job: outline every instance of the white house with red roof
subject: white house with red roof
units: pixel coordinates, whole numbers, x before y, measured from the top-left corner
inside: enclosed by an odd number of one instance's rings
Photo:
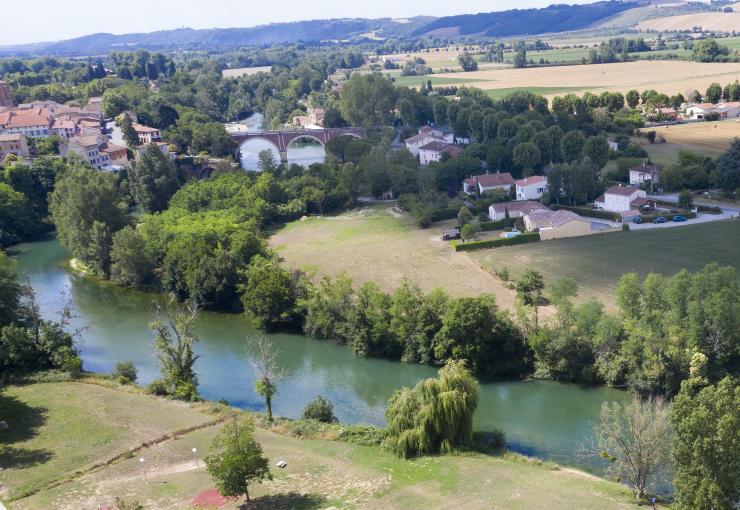
[[[532,176],[521,179],[515,181],[516,189],[516,200],[536,200],[542,197],[543,194],[547,192],[547,178],[543,176]]]
[[[510,173],[498,173],[473,176],[463,181],[463,191],[468,194],[483,193],[487,191],[498,189],[509,191],[514,182],[514,180]]]
[[[624,213],[629,213],[640,214],[639,210],[650,204],[645,191],[631,186],[624,186],[621,185],[609,187],[601,196],[596,199],[595,204],[598,209],[602,209],[608,211],[621,213],[624,215],[630,215]]]
[[[454,159],[458,157],[463,153],[463,149],[458,146],[441,141],[434,141],[421,146],[418,150],[420,165],[427,165],[433,162],[440,162],[445,153]]]
[[[657,165],[649,165],[643,164],[630,168],[629,175],[630,185],[637,186],[646,182],[647,181],[651,181],[653,185],[659,183],[659,178],[662,168]]]
[[[433,142],[441,142],[447,144],[454,144],[454,136],[452,132],[447,130],[433,128],[430,126],[423,126],[418,130],[418,134],[409,138],[404,141],[406,148],[415,156],[419,155],[419,150],[424,146]]]

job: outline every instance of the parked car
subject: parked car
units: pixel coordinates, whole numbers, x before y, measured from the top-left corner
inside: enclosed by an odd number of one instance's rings
[[[459,229],[455,228],[456,229],[445,230],[442,232],[442,236],[441,237],[443,241],[448,240],[459,239],[461,238],[460,231]]]
[[[677,215],[673,217],[672,221],[675,222],[683,222],[687,221],[687,217],[681,215]]]
[[[632,222],[636,224],[641,224],[643,221],[641,217],[640,216],[636,216],[632,218]]]
[[[655,223],[666,223],[667,221],[667,219],[666,218],[661,216],[662,217],[658,217],[652,222]]]

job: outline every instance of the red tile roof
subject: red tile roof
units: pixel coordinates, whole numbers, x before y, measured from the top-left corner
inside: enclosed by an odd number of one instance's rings
[[[501,186],[514,184],[514,181],[510,173],[499,173],[495,174],[488,174],[477,176],[478,181],[482,187],[488,187]]]
[[[611,194],[625,196],[629,196],[640,190],[634,187],[628,186],[612,186],[605,191],[605,194]]]
[[[547,178],[544,176],[532,176],[514,181],[517,186],[527,186],[540,183],[547,183]]]

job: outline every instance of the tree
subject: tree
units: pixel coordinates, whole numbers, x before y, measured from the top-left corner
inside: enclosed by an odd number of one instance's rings
[[[472,220],[473,216],[469,209],[464,206],[459,209],[458,215],[458,223],[462,226],[468,224]]]
[[[517,50],[514,57],[513,62],[513,68],[523,68],[527,67],[527,62],[526,49],[522,48]]]
[[[469,241],[475,238],[477,232],[477,228],[471,224],[464,224],[461,229],[461,238],[464,242]]]
[[[108,275],[110,260],[110,252],[113,234],[125,226],[128,222],[123,194],[118,185],[117,177],[113,174],[84,166],[74,166],[67,170],[57,183],[50,200],[49,207],[52,219],[56,227],[58,238],[74,257],[89,265],[96,274],[104,277]]]
[[[593,136],[588,138],[583,147],[583,156],[589,158],[591,162],[595,165],[597,169],[601,169],[605,166],[609,159],[609,146],[605,137],[601,136]]]
[[[16,266],[15,262],[7,256],[4,252],[0,250],[0,327],[15,321],[18,317],[22,289],[17,279]]]
[[[740,486],[737,481],[740,470],[740,458],[737,453],[740,424],[740,386],[735,378],[727,376],[715,385],[709,384],[705,374],[694,372],[690,378],[682,383],[682,387],[671,408],[671,422],[675,431],[672,447],[672,456],[675,473],[674,481],[676,506],[679,510],[733,510],[740,499]],[[706,356],[697,352],[692,359],[692,372],[699,367],[697,363],[706,362]]]
[[[338,421],[334,414],[334,407],[331,401],[320,395],[316,399],[308,403],[302,412],[302,419],[315,420],[324,423],[334,423]]]
[[[556,304],[564,302],[577,295],[577,284],[574,279],[567,277],[563,277],[553,283],[550,288],[550,297],[552,302]]]
[[[157,145],[151,143],[144,150],[138,159],[132,163],[128,173],[130,192],[135,202],[146,212],[150,213],[162,211],[167,207],[169,200],[179,188],[182,182],[178,174],[177,165],[161,152]]]
[[[261,447],[254,437],[254,425],[252,419],[243,419],[239,421],[235,420],[227,423],[213,441],[211,448],[214,452],[204,458],[207,470],[216,483],[220,494],[227,497],[245,495],[247,502],[250,502],[249,485],[254,483],[272,479],[269,469],[269,460],[265,458]]]
[[[139,139],[137,134],[133,126],[133,122],[127,112],[118,117],[117,123],[122,133],[123,138],[129,148],[133,149],[139,145]]]
[[[278,394],[278,385],[285,375],[285,370],[278,367],[278,354],[269,340],[263,336],[253,339],[248,339],[248,347],[250,354],[250,361],[255,372],[256,378],[254,386],[257,393],[265,398],[266,412],[268,421],[273,421],[272,406],[273,398]]]
[[[516,286],[517,297],[526,305],[532,305],[536,306],[542,299],[542,291],[544,288],[544,283],[542,275],[538,272],[528,268],[517,281]]]
[[[565,162],[572,162],[578,160],[582,157],[584,147],[586,140],[582,132],[578,130],[573,130],[564,135],[561,140],[561,149],[562,157]]]
[[[101,104],[101,111],[104,117],[111,119],[117,117],[129,108],[127,100],[121,92],[115,89],[108,89],[103,93]]]
[[[631,400],[625,403],[602,403],[599,422],[593,425],[595,445],[591,450],[592,455],[605,458],[609,461],[609,470],[620,479],[626,480],[633,486],[637,500],[645,497],[647,488],[659,475],[669,460],[668,448],[670,427],[669,418],[669,407],[663,399],[650,397],[644,400],[634,395]]]
[[[3,205],[0,209],[0,246],[5,246],[13,244],[19,241],[34,231],[33,220],[34,216],[31,205],[24,194],[15,190],[9,185],[0,181],[0,201]]]
[[[631,108],[635,108],[639,104],[640,100],[640,95],[638,91],[633,89],[629,91],[625,94],[625,98],[627,105]]]
[[[159,363],[163,383],[168,395],[180,400],[193,401],[198,399],[197,387],[198,381],[194,368],[195,363],[199,357],[194,351],[194,345],[199,341],[195,331],[198,314],[198,307],[192,302],[186,309],[179,306],[169,310],[163,314],[159,305],[155,310],[155,321],[150,325],[150,329],[155,333],[154,347],[156,357]]]
[[[697,42],[694,45],[692,53],[692,59],[699,62],[717,62],[722,60],[729,55],[729,48],[720,45],[713,39],[705,39]]]
[[[713,184],[728,192],[732,192],[740,188],[740,138],[735,138],[727,152],[722,155],[717,162],[716,169],[712,172],[711,177]]]
[[[465,72],[478,71],[478,64],[476,60],[467,52],[465,52],[458,57],[458,61],[463,71]]]
[[[524,170],[524,176],[528,176],[533,175],[535,169],[541,162],[541,153],[538,147],[534,144],[530,142],[525,142],[517,145],[514,149],[513,154],[514,162]]]
[[[118,362],[115,367],[115,369],[111,375],[113,380],[117,381],[120,384],[131,384],[136,382],[138,374],[135,365],[131,362]]]
[[[471,447],[473,437],[473,417],[478,401],[479,386],[466,367],[464,362],[457,361],[449,363],[439,371],[439,378],[421,381],[413,388],[405,388],[394,393],[389,400],[385,415],[388,425],[388,435],[383,444],[385,448],[403,458],[440,453],[450,453],[462,447]]]
[[[112,244],[110,255],[111,262],[110,279],[121,286],[136,288],[146,288],[154,279],[154,272],[156,261],[140,232],[135,227],[127,226],[113,235]]]
[[[678,196],[678,207],[685,211],[690,211],[694,205],[693,200],[693,196],[689,190],[682,190]]]
[[[705,97],[707,101],[715,104],[719,102],[722,98],[723,91],[722,86],[718,83],[712,83],[707,89]]]
[[[392,109],[395,104],[396,92],[390,81],[380,74],[361,75],[356,73],[344,86],[341,93],[340,103],[342,116],[352,125],[371,127],[386,125],[390,124],[392,117]]]
[[[247,282],[240,287],[242,303],[246,313],[256,324],[260,329],[271,330],[289,322],[294,318],[296,299],[293,282],[293,277],[290,272],[283,268],[276,259],[266,258],[260,255],[255,255],[247,268],[243,273]]]

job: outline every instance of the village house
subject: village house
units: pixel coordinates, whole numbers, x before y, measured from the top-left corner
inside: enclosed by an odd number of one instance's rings
[[[320,128],[324,126],[325,110],[322,108],[317,108],[313,109],[310,109],[307,115],[294,116],[293,121],[293,126],[308,128],[310,129],[315,128]]]
[[[661,107],[655,109],[655,114],[660,118],[670,121],[674,121],[678,119],[678,115],[674,108],[670,107]]]
[[[529,231],[539,231],[540,239],[545,240],[560,238],[575,237],[589,235],[593,233],[592,222],[571,211],[563,210],[554,211],[544,210],[536,210],[524,215],[524,220],[525,228]]]
[[[516,200],[536,200],[541,198],[543,194],[547,192],[547,178],[543,176],[533,176],[515,181],[516,189]]]
[[[99,151],[102,155],[107,156],[109,165],[123,167],[128,166],[129,162],[127,147],[117,145],[109,142],[105,142],[99,146]]]
[[[404,141],[406,147],[414,156],[418,156],[420,148],[432,142],[440,142],[448,144],[454,144],[454,135],[451,131],[438,129],[433,128],[429,126],[424,126],[418,130],[418,134],[409,138]]]
[[[720,114],[721,118],[736,118],[740,117],[740,102],[727,102],[723,103],[720,103],[716,111]]]
[[[613,186],[607,189],[604,194],[597,198],[595,202],[596,208],[608,211],[622,213],[622,216],[639,215],[642,208],[649,207],[650,203],[646,196],[646,192],[635,187],[619,185],[621,186]]]
[[[27,158],[29,155],[29,150],[25,136],[19,133],[15,133],[11,134],[0,134],[0,162],[9,154],[13,154],[21,158]]]
[[[1,120],[3,125],[3,132],[10,134],[19,133],[29,138],[42,138],[50,136],[50,129],[52,121],[52,115],[48,110],[41,108],[34,108],[27,110],[14,110],[10,111],[8,117]]]
[[[134,122],[133,127],[139,139],[140,144],[149,144],[155,142],[161,141],[161,133],[158,129],[146,126]]]
[[[542,211],[546,212],[550,210],[540,203],[531,201],[518,201],[514,202],[505,202],[492,204],[489,208],[489,218],[493,221],[497,221],[505,219],[507,210],[510,218],[521,218],[535,211]]]
[[[699,120],[704,119],[706,115],[710,113],[715,111],[717,105],[710,103],[702,103],[691,105],[685,109],[685,116],[690,119]]]
[[[419,148],[419,160],[421,165],[428,165],[433,162],[440,162],[445,154],[449,155],[450,158],[455,159],[463,153],[463,149],[461,147],[440,141],[433,141]]]
[[[126,166],[128,163],[128,151],[126,147],[122,147],[108,142],[107,138],[99,134],[98,135],[78,136],[73,137],[68,141],[60,146],[60,154],[65,157],[70,153],[76,154],[86,161],[92,166],[99,169],[107,169],[114,170],[118,167]]]
[[[510,173],[506,173],[484,174],[483,175],[473,176],[463,181],[463,190],[468,194],[483,193],[487,191],[498,189],[508,192],[514,184],[514,180]]]
[[[76,132],[76,126],[74,122],[70,120],[64,120],[58,118],[53,121],[50,128],[50,134],[61,138],[67,140],[75,136]]]
[[[659,176],[662,170],[661,166],[655,165],[649,165],[643,164],[630,168],[629,173],[629,180],[631,185],[638,186],[649,180],[652,184],[657,184],[659,181]]]

